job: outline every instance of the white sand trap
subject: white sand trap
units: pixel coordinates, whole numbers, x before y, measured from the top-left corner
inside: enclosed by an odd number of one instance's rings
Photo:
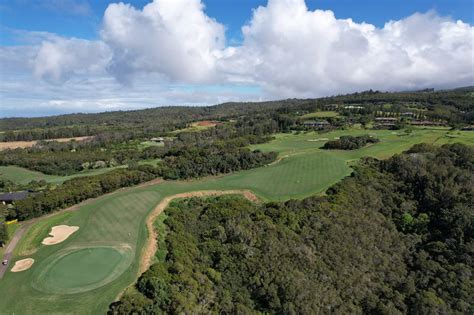
[[[79,230],[79,227],[77,226],[60,225],[58,226],[52,227],[51,231],[49,234],[50,236],[45,238],[42,242],[42,244],[47,245],[54,245],[60,243],[64,241],[71,235],[78,230]]]
[[[31,258],[28,258],[24,259],[16,261],[14,266],[12,267],[11,272],[19,272],[27,270],[33,265],[34,261],[35,260]]]
[[[330,139],[327,138],[320,138],[316,139],[312,139],[306,140],[311,142],[322,141],[326,141]]]

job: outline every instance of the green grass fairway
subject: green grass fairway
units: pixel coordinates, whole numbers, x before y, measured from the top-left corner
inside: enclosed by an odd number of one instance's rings
[[[77,211],[51,216],[38,221],[20,242],[13,260],[30,257],[35,259],[34,265],[27,271],[16,273],[7,272],[0,282],[0,313],[30,314],[45,313],[103,314],[120,293],[136,280],[141,252],[147,236],[145,220],[148,214],[164,197],[180,193],[201,190],[250,189],[263,199],[273,201],[305,197],[322,192],[351,172],[349,163],[364,156],[385,158],[410,148],[413,144],[424,142],[439,144],[458,142],[474,145],[474,132],[450,132],[446,130],[415,129],[409,136],[402,131],[377,131],[356,129],[323,133],[279,134],[269,143],[251,146],[266,151],[278,151],[280,160],[272,165],[222,176],[189,181],[166,181],[156,185],[122,189],[81,206]],[[321,150],[325,141],[348,134],[355,135],[372,134],[380,139],[379,143],[355,151]],[[51,226],[62,224],[80,226],[79,230],[63,243],[51,246],[41,245],[39,241]],[[109,262],[104,264],[104,257]]]
[[[26,184],[33,180],[39,181],[44,180],[49,183],[61,183],[67,180],[77,177],[91,176],[100,174],[105,173],[117,167],[89,170],[66,176],[48,175],[40,172],[29,170],[25,168],[14,166],[0,166],[0,178],[8,180],[18,184]],[[123,165],[118,167],[124,167]]]

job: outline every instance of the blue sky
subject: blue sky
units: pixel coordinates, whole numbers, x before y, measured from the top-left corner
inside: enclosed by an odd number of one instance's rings
[[[117,1],[100,0],[94,1],[74,1],[64,0],[52,1],[0,0],[1,14],[0,24],[4,30],[14,30],[18,29],[56,33],[66,36],[90,39],[97,39],[102,16],[108,5]],[[306,3],[309,9],[316,9],[333,10],[337,18],[350,18],[358,22],[367,22],[379,26],[390,20],[397,20],[417,12],[426,12],[432,9],[444,16],[449,16],[472,24],[474,17],[474,6],[471,0],[364,0],[359,1],[349,0],[307,0]],[[266,0],[204,0],[206,14],[215,18],[226,26],[229,40],[242,41],[241,26],[250,20],[252,9],[266,4]],[[1,38],[1,45],[14,45],[22,42],[13,33],[6,31]],[[127,2],[139,9],[150,2],[145,0],[132,0]],[[79,9],[74,7],[73,3],[79,4]]]
[[[289,97],[315,97],[370,88],[389,90],[425,87],[450,87],[462,84],[472,84],[473,60],[473,2],[469,0],[394,0],[374,1],[332,0],[205,0],[155,1],[123,1],[131,5],[119,6],[115,1],[93,0],[0,0],[0,80],[0,116],[33,116],[82,111],[87,112],[178,104],[202,105],[232,100],[259,100]],[[182,11],[185,18],[168,13]],[[199,34],[199,40],[192,34],[195,29]],[[393,60],[394,70],[387,69]]]

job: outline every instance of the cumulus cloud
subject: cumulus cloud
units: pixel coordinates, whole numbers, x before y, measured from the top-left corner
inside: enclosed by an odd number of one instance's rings
[[[214,68],[218,51],[224,48],[225,40],[224,27],[203,13],[203,5],[200,0],[157,0],[145,6],[142,10],[138,10],[131,6],[123,3],[109,5],[105,12],[101,34],[103,41],[112,49],[113,55],[108,70],[122,82],[129,82],[136,73],[160,73],[168,80],[176,82],[203,82],[210,81],[215,75]]]
[[[140,10],[124,3],[110,4],[104,13],[100,41],[91,41],[56,37],[42,42],[35,60],[34,72],[37,76],[54,83],[61,83],[76,73],[106,71],[122,83],[129,84],[139,75],[154,74],[161,76],[161,80],[176,83],[207,83],[211,82],[259,84],[268,98],[287,97],[310,97],[368,89],[392,90],[431,87],[450,87],[474,83],[474,69],[473,52],[474,28],[468,24],[439,16],[435,12],[417,13],[398,21],[389,21],[381,29],[366,23],[357,23],[350,19],[337,19],[332,11],[309,10],[303,0],[270,0],[267,5],[256,8],[249,23],[242,28],[244,41],[241,46],[225,47],[225,30],[222,24],[207,16],[201,0],[155,0]]]
[[[68,79],[73,75],[84,74],[94,75],[102,72],[109,61],[110,57],[110,48],[101,41],[91,41],[79,39],[71,39],[57,38],[53,41],[44,41],[40,46],[34,61],[34,75],[54,84],[62,83]]]
[[[73,38],[65,38],[54,34],[41,32],[19,32],[19,36],[26,42],[25,46],[0,47],[0,60],[1,74],[18,83],[0,86],[0,93],[17,103],[14,94],[21,98],[31,91],[32,82],[23,85],[24,93],[20,92],[27,72],[42,80],[37,99],[55,99],[57,103],[42,102],[48,106],[68,106],[79,109],[90,104],[92,110],[111,108],[113,102],[126,109],[126,102],[154,104],[199,103],[212,103],[225,100],[270,99],[289,97],[315,97],[370,89],[387,90],[404,90],[430,87],[445,88],[474,84],[474,28],[469,24],[440,16],[434,12],[418,13],[397,21],[388,21],[382,28],[366,23],[357,23],[350,19],[337,19],[333,11],[309,10],[303,0],[269,0],[267,5],[255,8],[249,22],[242,27],[243,42],[237,46],[226,45],[224,26],[206,14],[201,0],[156,0],[139,9],[124,3],[110,4],[105,12],[99,33],[101,38],[95,41]],[[246,94],[238,89],[240,85],[256,87],[259,93]],[[205,90],[208,84],[225,85],[234,89]],[[181,88],[183,83],[205,87],[191,91]],[[97,82],[106,79],[106,86]],[[69,94],[74,101],[66,101]],[[80,91],[79,96],[71,92]],[[46,88],[52,82],[52,89]],[[133,93],[133,99],[126,99]]]
[[[472,84],[474,80],[473,42],[474,38],[474,29],[469,24],[437,16],[433,11],[423,14],[417,13],[399,21],[390,21],[381,29],[370,24],[356,23],[350,19],[337,19],[332,11],[308,10],[303,0],[270,0],[267,6],[256,9],[249,24],[242,28],[244,39],[243,46],[228,49],[227,56],[220,61],[221,68],[227,70],[231,77],[250,78],[265,87],[269,95],[284,96],[317,96],[372,88],[384,90],[405,89],[427,87],[443,87]]]

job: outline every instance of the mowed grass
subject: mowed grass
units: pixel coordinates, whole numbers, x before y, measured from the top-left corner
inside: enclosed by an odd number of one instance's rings
[[[338,117],[339,115],[339,113],[334,111],[319,111],[317,112],[309,113],[302,116],[302,118],[324,118]]]
[[[95,314],[104,313],[108,304],[114,300],[120,292],[135,280],[138,270],[138,260],[147,235],[144,221],[146,216],[161,198],[159,192],[134,188],[136,189],[120,190],[114,194],[105,196],[92,203],[84,205],[77,211],[71,212],[71,216],[64,221],[55,222],[52,224],[63,223],[80,226],[80,229],[64,242],[56,245],[48,246],[41,245],[34,254],[26,256],[15,255],[13,261],[28,257],[34,258],[35,262],[31,269],[18,273],[7,272],[0,282],[0,313],[32,314],[43,313],[70,313],[81,314],[88,313]],[[99,261],[107,262],[107,258],[104,252],[93,255],[92,259],[72,259],[60,260],[66,253],[73,252],[79,249],[87,248],[106,247],[120,250],[127,248],[126,259],[119,260],[127,265],[120,267],[120,274],[113,274],[116,268],[106,269],[93,266],[101,266]],[[71,293],[65,290],[59,292],[52,289],[53,284],[64,278],[65,283],[61,288],[65,286],[76,289],[81,277],[87,279],[87,287],[92,288],[87,291],[76,293]],[[44,226],[49,226],[58,218],[49,217],[37,222],[35,226],[41,224],[45,221],[51,221]],[[110,275],[113,279],[104,286],[100,285]],[[55,278],[54,266],[58,267],[58,274],[64,276]],[[108,262],[115,267],[118,262],[112,259]],[[73,279],[67,279],[68,269]],[[74,270],[82,270],[81,274],[76,274]],[[44,231],[49,229],[45,227]]]
[[[16,166],[0,166],[0,178],[8,180],[18,184],[22,184],[23,185],[35,180],[37,181],[44,180],[49,183],[61,183],[67,180],[78,177],[91,176],[102,174],[110,171],[115,168],[126,167],[123,166],[90,170],[85,171],[77,173],[72,175],[64,176],[50,175],[20,167]]]
[[[136,280],[143,246],[148,234],[145,223],[147,215],[164,197],[180,193],[201,190],[250,189],[262,199],[274,201],[305,197],[322,192],[351,172],[349,164],[363,156],[385,158],[410,148],[413,144],[424,142],[439,144],[457,142],[474,145],[474,132],[462,132],[453,137],[448,135],[448,130],[433,130],[417,129],[408,135],[401,131],[346,130],[324,133],[279,134],[269,143],[253,146],[264,151],[278,151],[280,160],[271,165],[228,175],[189,181],[167,181],[151,186],[122,189],[86,204],[62,219],[54,216],[39,220],[30,230],[38,229],[43,234],[33,233],[36,237],[25,237],[20,243],[20,249],[33,239],[35,244],[54,225],[62,223],[80,226],[79,230],[63,243],[52,246],[37,245],[37,250],[29,256],[22,256],[15,252],[14,260],[30,257],[35,258],[35,263],[30,270],[18,273],[7,272],[0,282],[0,310],[4,313],[28,314],[35,313],[65,313],[94,314],[105,313],[109,304],[125,289]],[[354,151],[322,150],[325,139],[333,139],[347,134],[360,135],[369,133],[377,136],[382,142]],[[125,249],[119,263],[117,254],[111,255],[110,264],[116,272],[101,265],[105,255],[103,250],[74,260],[75,251],[90,250],[94,252],[99,246],[120,250]],[[156,224],[161,230],[165,229],[163,222],[164,217],[160,216]],[[84,268],[89,263],[99,264],[99,268]],[[161,260],[166,252],[160,252],[158,256]],[[79,273],[85,279],[83,284],[79,278]],[[161,237],[159,243],[164,243]]]
[[[64,213],[59,213],[52,216],[46,220],[41,220],[30,228],[28,230],[23,237],[23,241],[16,246],[15,250],[15,254],[19,256],[26,256],[30,255],[34,253],[42,246],[41,243],[44,238],[48,236],[50,232],[52,227],[63,224],[68,224],[68,219],[72,216],[72,212],[62,212]]]

